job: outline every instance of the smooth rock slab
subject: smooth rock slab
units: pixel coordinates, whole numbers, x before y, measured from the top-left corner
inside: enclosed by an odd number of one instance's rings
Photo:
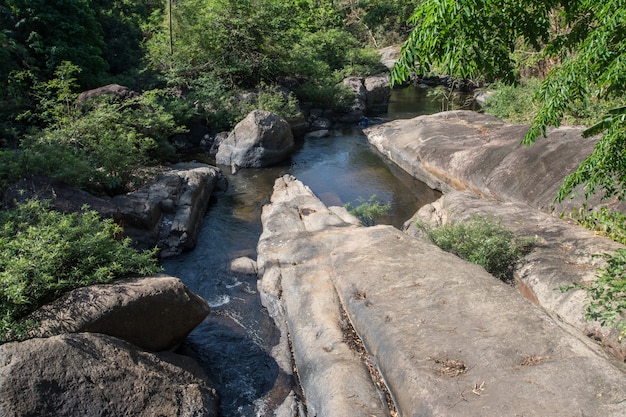
[[[507,203],[481,198],[467,191],[446,194],[436,201],[421,208],[414,217],[405,223],[407,233],[414,236],[419,236],[423,234],[416,226],[416,220],[434,227],[453,222],[461,222],[473,216],[487,217],[499,222],[518,237],[528,237],[536,239],[531,252],[524,256],[515,266],[515,276],[518,289],[523,295],[546,310],[557,320],[562,320],[578,329],[581,333],[600,341],[603,346],[620,360],[626,359],[626,341],[619,339],[620,330],[614,326],[602,326],[599,322],[585,320],[585,313],[588,300],[585,289],[573,288],[568,291],[560,291],[559,288],[570,286],[574,283],[587,285],[596,280],[598,269],[606,266],[604,259],[598,255],[606,253],[612,253],[624,246],[570,222],[555,217],[520,203]]]
[[[414,177],[445,194],[452,191],[469,190],[480,196],[503,201],[523,203],[544,211],[550,211],[554,207],[558,213],[571,211],[584,203],[583,192],[576,198],[553,206],[553,201],[566,176],[575,170],[584,159],[591,153],[599,137],[583,139],[581,134],[584,129],[580,127],[566,127],[548,129],[548,138],[539,138],[531,147],[520,144],[529,126],[507,124],[492,116],[469,111],[450,111],[376,125],[364,130],[369,141],[384,155]],[[589,208],[601,204],[598,197],[588,202]]]
[[[294,356],[305,396],[312,392],[316,411],[326,404],[353,403],[353,414],[317,414],[322,415],[367,415],[367,409],[354,407],[354,391],[365,392],[366,382],[359,377],[358,364],[354,363],[351,377],[339,372],[339,365],[360,359],[345,353],[337,334],[337,312],[343,308],[383,377],[401,416],[626,416],[626,376],[624,365],[605,354],[599,347],[563,327],[542,310],[482,269],[441,250],[427,242],[413,238],[390,226],[359,227],[342,220],[327,208],[300,182],[289,176],[276,181],[271,205],[264,208],[263,219],[264,230],[258,248],[258,265],[262,274],[261,285],[273,288],[273,299],[281,305],[293,343]],[[267,276],[274,284],[262,283]],[[281,312],[275,304],[271,310]]]

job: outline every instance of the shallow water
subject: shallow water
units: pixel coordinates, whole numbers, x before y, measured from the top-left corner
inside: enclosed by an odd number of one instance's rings
[[[357,126],[332,131],[330,137],[300,142],[290,161],[271,168],[259,169],[243,169],[235,175],[228,173],[226,167],[222,167],[229,182],[229,190],[215,195],[204,220],[196,248],[190,252],[164,262],[165,273],[181,278],[190,289],[204,298],[212,308],[211,314],[191,333],[186,342],[222,396],[221,411],[224,417],[255,416],[269,416],[290,390],[291,379],[281,371],[269,353],[278,340],[279,332],[261,304],[256,288],[257,277],[237,274],[230,271],[229,264],[232,259],[244,256],[256,259],[256,245],[262,230],[260,216],[263,205],[269,202],[275,179],[289,172],[303,182],[327,205],[359,204],[360,199],[367,200],[373,195],[391,207],[388,215],[376,221],[380,224],[389,224],[399,227],[423,205],[433,201],[440,195],[387,161],[370,144]],[[431,102],[425,91],[416,89],[394,91],[388,112],[383,119],[387,120],[437,112],[439,104]]]

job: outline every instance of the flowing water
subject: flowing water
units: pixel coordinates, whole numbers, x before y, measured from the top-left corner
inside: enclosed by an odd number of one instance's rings
[[[359,204],[360,199],[368,200],[374,194],[379,201],[390,204],[389,214],[376,222],[399,227],[423,205],[435,200],[440,194],[413,178],[379,155],[356,126],[332,131],[330,137],[300,142],[289,161],[271,168],[241,170],[235,175],[224,172],[229,182],[228,190],[215,196],[205,217],[196,248],[190,252],[164,262],[165,273],[181,278],[190,289],[204,298],[212,308],[211,315],[189,335],[186,345],[192,351],[222,396],[221,411],[224,417],[272,415],[272,411],[284,398],[291,388],[290,378],[281,371],[269,353],[278,340],[279,334],[272,320],[262,306],[256,288],[257,276],[247,276],[231,272],[229,266],[231,259],[244,256],[256,259],[256,247],[262,228],[260,218],[262,206],[270,201],[274,180],[288,172],[303,182],[327,205]],[[430,100],[425,89],[412,88],[394,91],[388,112],[380,121],[433,113],[442,109],[440,100]]]

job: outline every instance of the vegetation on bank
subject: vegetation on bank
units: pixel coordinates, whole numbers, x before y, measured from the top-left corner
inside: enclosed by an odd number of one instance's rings
[[[49,205],[40,201],[29,201],[19,205],[15,209],[0,211],[0,341],[9,335],[12,339],[21,338],[33,323],[22,321],[26,316],[42,305],[59,297],[63,292],[86,285],[106,283],[118,278],[153,274],[161,270],[154,251],[138,252],[130,246],[130,239],[119,239],[122,229],[110,219],[102,220],[97,213],[86,208],[81,213],[63,214],[50,209]]]
[[[626,108],[624,101],[626,82],[624,70],[626,31],[623,17],[626,11],[624,3],[618,0],[595,1],[591,0],[524,0],[512,3],[504,3],[494,0],[424,0],[409,19],[415,26],[402,48],[402,55],[392,72],[392,82],[404,82],[413,70],[419,74],[442,71],[452,76],[502,82],[508,85],[519,83],[524,52],[532,50],[534,56],[550,64],[533,96],[536,107],[531,110],[530,127],[523,141],[527,145],[546,135],[547,126],[558,126],[571,117],[590,127],[582,134],[586,137],[600,135],[599,140],[592,154],[571,174],[567,176],[556,198],[561,202],[581,186],[587,196],[598,193],[605,198],[617,197],[622,200],[626,197]],[[602,317],[618,317],[626,308],[621,299],[626,277],[618,272],[626,267],[626,259],[622,252],[606,256],[610,268],[600,272],[599,279],[588,291],[590,302],[587,316],[598,319],[597,311],[602,311]],[[501,100],[504,96],[526,91],[501,88],[491,110],[517,118],[519,108],[507,108],[517,100]],[[619,215],[601,212],[597,214],[584,213],[583,222],[589,223],[589,216],[599,223],[611,222],[611,230],[626,228]]]

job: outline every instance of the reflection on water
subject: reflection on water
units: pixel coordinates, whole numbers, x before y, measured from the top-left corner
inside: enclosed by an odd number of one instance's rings
[[[327,205],[343,205],[376,195],[379,200],[392,206],[389,215],[377,221],[399,227],[421,206],[435,200],[440,195],[380,156],[370,145],[357,127],[349,127],[332,132],[330,137],[305,141],[299,144],[290,160],[275,167],[264,169],[243,169],[233,176],[222,167],[229,182],[229,189],[213,198],[200,233],[197,245],[193,251],[164,262],[165,273],[181,278],[190,289],[204,298],[212,306],[211,315],[189,335],[187,344],[216,386],[222,397],[221,411],[224,417],[273,415],[273,410],[289,392],[291,381],[280,369],[269,353],[278,340],[279,333],[260,301],[256,288],[257,277],[230,272],[229,264],[232,259],[244,256],[256,259],[256,245],[262,230],[260,216],[263,205],[269,202],[275,179],[287,173],[291,174],[303,182]],[[413,100],[396,93],[392,97],[391,116],[399,118],[400,109],[413,104]],[[421,114],[415,109],[410,109],[411,115]]]

